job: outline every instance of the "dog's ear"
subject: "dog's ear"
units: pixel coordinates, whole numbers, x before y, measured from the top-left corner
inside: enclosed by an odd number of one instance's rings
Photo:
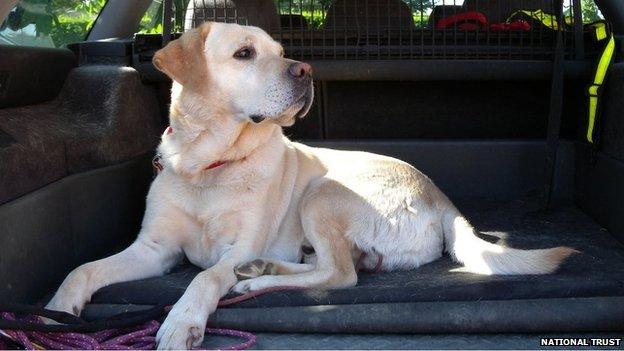
[[[185,33],[178,39],[172,41],[166,46],[156,52],[152,60],[155,67],[180,84],[185,85],[192,83],[205,78],[207,74],[204,50],[204,44],[210,30],[210,23],[205,23],[200,26]]]

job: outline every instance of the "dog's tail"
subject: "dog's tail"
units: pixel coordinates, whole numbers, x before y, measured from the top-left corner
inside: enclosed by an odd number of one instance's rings
[[[514,249],[491,243],[481,239],[476,235],[475,230],[456,208],[452,208],[445,211],[442,217],[445,244],[446,250],[456,262],[463,264],[470,272],[485,274],[543,274],[550,273],[556,270],[564,259],[577,251],[568,247],[559,247],[547,249],[529,250]]]

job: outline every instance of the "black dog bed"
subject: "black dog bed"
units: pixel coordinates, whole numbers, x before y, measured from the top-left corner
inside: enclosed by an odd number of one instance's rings
[[[412,271],[381,273],[361,273],[357,286],[345,289],[273,292],[221,309],[211,317],[213,324],[259,331],[318,332],[433,332],[579,331],[588,326],[606,331],[622,329],[624,318],[624,247],[586,215],[574,207],[562,207],[545,214],[536,201],[495,201],[473,200],[458,202],[458,206],[487,240],[499,242],[511,247],[526,249],[545,248],[562,245],[572,247],[583,252],[569,258],[557,273],[547,275],[487,276],[462,272],[461,267],[446,257]],[[128,309],[128,305],[152,305],[175,302],[200,269],[185,264],[166,276],[111,285],[96,292],[86,311],[88,317],[93,318]],[[591,319],[585,315],[589,308],[592,312]]]

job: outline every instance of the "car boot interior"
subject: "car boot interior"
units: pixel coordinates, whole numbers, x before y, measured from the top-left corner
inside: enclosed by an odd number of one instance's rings
[[[307,116],[284,130],[287,137],[310,145],[381,153],[409,162],[431,178],[456,204],[486,240],[516,248],[534,249],[565,245],[580,251],[550,275],[489,276],[466,273],[447,256],[411,272],[360,273],[357,286],[347,289],[272,292],[219,310],[210,318],[209,325],[264,333],[289,333],[290,341],[267,334],[263,347],[291,347],[307,340],[303,333],[370,334],[450,334],[517,333],[621,333],[624,322],[624,89],[624,72],[619,35],[624,33],[623,23],[608,0],[596,1],[618,37],[618,49],[602,88],[594,143],[587,142],[587,90],[603,47],[592,42],[588,27],[570,27],[561,33],[562,47],[557,47],[557,32],[533,21],[528,32],[496,32],[477,23],[477,30],[454,17],[449,27],[437,28],[441,20],[470,11],[484,14],[490,23],[502,23],[520,6],[556,13],[562,6],[574,16],[578,1],[516,1],[501,9],[497,1],[448,1],[431,9],[427,19],[420,22],[412,1],[326,1],[321,23],[282,1],[192,1],[180,25],[168,38],[207,19],[258,25],[283,42],[288,57],[309,61],[315,69],[315,102]],[[140,227],[148,187],[155,174],[150,160],[166,126],[170,82],[151,65],[151,56],[163,43],[162,34],[138,34],[133,38],[75,43],[64,49],[0,46],[0,255],[0,300],[42,305],[73,267],[112,254],[132,242]],[[110,285],[96,293],[82,315],[89,320],[177,301],[199,269],[185,262],[164,276]],[[372,345],[398,346],[389,335],[386,344],[366,344],[365,337],[352,341],[349,347]],[[561,112],[557,114],[557,73],[561,69]],[[447,339],[429,347],[458,347],[459,341]],[[338,348],[346,341],[326,341],[329,348]],[[551,134],[559,114],[561,126]],[[521,339],[516,345],[531,346]]]

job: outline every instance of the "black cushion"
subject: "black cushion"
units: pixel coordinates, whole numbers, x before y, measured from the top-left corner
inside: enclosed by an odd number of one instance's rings
[[[584,252],[568,259],[558,272],[548,275],[489,276],[453,271],[461,267],[446,257],[412,271],[371,274],[361,273],[356,287],[325,291],[291,291],[271,293],[237,304],[236,307],[255,307],[296,306],[363,303],[440,301],[465,301],[612,296],[624,296],[624,247],[583,213],[574,207],[563,207],[547,214],[540,212],[539,202],[523,201],[500,202],[496,201],[473,200],[458,203],[460,208],[479,230],[485,233],[487,239],[497,238],[508,246],[526,249],[545,248],[562,245],[569,246]],[[181,296],[191,280],[201,270],[186,264],[177,268],[166,276],[112,285],[102,289],[93,296],[92,304],[146,304],[173,303]]]

